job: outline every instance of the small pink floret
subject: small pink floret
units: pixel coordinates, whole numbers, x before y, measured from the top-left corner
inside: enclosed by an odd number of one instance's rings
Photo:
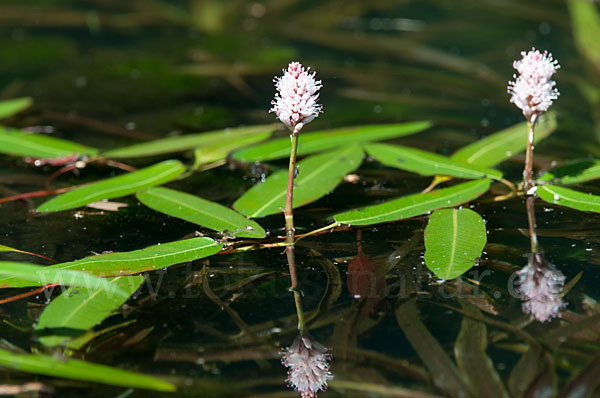
[[[318,91],[322,86],[321,81],[315,81],[315,72],[309,74],[310,68],[306,69],[298,62],[291,62],[281,77],[274,77],[275,86],[278,91],[272,103],[273,107],[269,111],[275,113],[278,119],[288,127],[292,132],[296,133],[300,131],[305,124],[311,121],[322,112],[322,106],[317,103],[319,96]]]
[[[556,83],[551,79],[556,70],[560,68],[558,61],[553,59],[551,54],[546,51],[542,53],[534,48],[530,52],[521,52],[522,58],[513,62],[513,67],[518,71],[518,75],[512,75],[515,80],[508,83],[508,91],[511,95],[510,101],[522,110],[524,116],[530,123],[534,123],[538,117],[546,111],[559,96],[559,92],[555,87]]]

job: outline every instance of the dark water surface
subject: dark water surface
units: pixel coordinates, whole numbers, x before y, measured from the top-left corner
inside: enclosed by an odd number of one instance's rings
[[[600,128],[580,87],[593,84],[593,73],[575,47],[567,6],[563,1],[307,1],[252,2],[240,1],[38,1],[5,1],[0,4],[0,97],[33,96],[35,103],[32,109],[3,122],[14,127],[46,126],[57,136],[100,148],[111,148],[155,138],[229,127],[273,122],[273,115],[267,113],[274,91],[271,78],[294,59],[312,67],[323,82],[321,98],[325,113],[306,126],[307,131],[348,125],[433,120],[432,130],[394,141],[445,155],[479,138],[522,121],[522,115],[509,101],[505,86],[513,74],[512,61],[531,47],[550,50],[562,66],[555,78],[561,94],[553,109],[558,114],[558,130],[535,149],[535,170],[547,169],[556,161],[600,155]],[[312,337],[332,350],[330,388],[318,396],[418,396],[419,392],[442,396],[457,395],[447,383],[453,370],[447,367],[431,368],[435,340],[457,366],[461,381],[480,380],[481,363],[494,369],[506,391],[491,387],[490,396],[553,396],[578,386],[592,396],[599,379],[598,363],[600,352],[598,314],[600,216],[536,202],[537,232],[545,257],[565,275],[567,286],[582,272],[582,276],[566,295],[564,317],[540,324],[524,314],[513,284],[515,271],[526,264],[529,247],[525,202],[520,198],[494,204],[490,194],[468,205],[485,218],[489,240],[479,265],[463,276],[463,282],[440,283],[423,265],[423,232],[427,217],[318,235],[301,241],[295,253],[306,312],[323,307],[310,326]],[[212,257],[148,274],[141,294],[95,330],[134,321],[98,336],[73,356],[165,378],[178,386],[178,396],[237,397],[290,397],[299,395],[285,386],[286,370],[278,361],[280,348],[290,345],[295,337],[295,309],[285,259],[280,247]],[[75,210],[39,216],[30,212],[43,198],[5,203],[0,207],[0,244],[67,261],[106,251],[126,251],[177,240],[198,230],[198,226],[154,212],[130,197],[118,200],[130,205],[116,212],[74,218]],[[330,224],[333,213],[420,191],[432,180],[367,161],[358,169],[359,183],[345,183],[323,199],[295,211],[298,233]],[[235,163],[194,175],[168,186],[229,206],[264,174],[287,166],[286,161],[274,161],[264,170]],[[46,302],[43,295],[1,305],[0,338],[28,351],[54,353],[38,343],[31,328]],[[156,393],[2,371],[1,383],[39,380],[55,389],[55,396],[162,396]],[[36,168],[15,157],[1,156],[0,161],[1,196],[43,189],[46,177],[57,169],[47,166]],[[360,249],[385,276],[387,287],[371,297],[355,299],[347,287],[347,266]],[[115,175],[115,169],[91,165],[76,173],[64,174],[51,184],[55,189]],[[232,315],[211,300],[202,284],[201,270],[210,263],[208,280],[213,293],[229,305],[255,335],[242,334]],[[509,180],[519,181],[524,155],[518,155],[498,167]],[[274,236],[283,234],[283,216],[275,215],[258,220]],[[128,163],[139,168],[173,156],[135,159]],[[597,181],[574,188],[600,194]],[[3,260],[32,261],[23,255],[2,253]],[[456,293],[465,283],[479,292]],[[324,304],[336,288],[342,288],[338,298]],[[486,335],[488,359],[480,357]],[[467,333],[462,319],[475,319]],[[589,318],[585,327],[565,327]],[[190,153],[175,156],[191,163]],[[572,383],[582,373],[582,383]],[[463,316],[475,310],[475,318]]]

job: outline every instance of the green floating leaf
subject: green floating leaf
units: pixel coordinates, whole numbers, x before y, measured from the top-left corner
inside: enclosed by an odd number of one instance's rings
[[[97,201],[125,196],[153,186],[160,185],[173,180],[178,176],[185,171],[185,167],[180,161],[174,160],[168,160],[140,170],[86,185],[58,196],[44,203],[37,208],[36,211],[43,212],[59,211],[76,208]]]
[[[475,142],[460,149],[452,155],[450,159],[466,163],[483,167],[492,167],[513,156],[526,149],[528,132],[526,123],[520,123],[486,137]],[[557,128],[556,117],[554,113],[549,112],[536,123],[534,141],[536,144],[551,134]]]
[[[117,287],[127,294],[118,296],[102,290],[79,288],[69,288],[47,306],[39,317],[35,330],[39,332],[48,329],[57,329],[50,335],[40,336],[40,342],[47,346],[54,346],[62,344],[100,323],[124,303],[139,287],[144,280],[144,276],[123,276],[107,279],[108,284]],[[70,333],[62,336],[61,332]]]
[[[477,166],[454,161],[444,156],[432,153],[418,149],[387,144],[376,143],[365,145],[367,153],[381,163],[385,165],[412,172],[425,176],[441,175],[469,179],[492,178],[499,179],[503,177],[501,172],[491,169],[487,169]]]
[[[11,280],[17,279],[23,282],[25,286],[41,286],[49,284],[55,284],[71,286],[84,287],[97,290],[104,290],[108,293],[115,294],[123,297],[129,297],[126,293],[117,286],[111,285],[109,282],[90,273],[82,272],[84,270],[70,270],[58,268],[55,266],[39,266],[26,263],[10,262],[0,262],[0,277],[0,287],[13,287]]]
[[[227,231],[230,234],[238,237],[261,238],[266,236],[264,229],[257,223],[222,205],[201,198],[190,194],[167,188],[158,187],[142,192],[137,193],[136,197],[145,205],[156,211],[197,224],[210,229],[221,232]]]
[[[474,266],[477,260],[481,255],[487,240],[485,224],[480,215],[469,209],[442,209],[434,212],[430,217],[425,232],[425,265],[439,278],[445,280],[453,279],[461,275]]]
[[[293,204],[294,208],[310,203],[324,196],[333,190],[343,179],[345,175],[357,169],[361,164],[363,157],[363,150],[357,145],[350,145],[343,149],[316,155],[307,158],[298,163],[298,174],[294,182],[294,199]],[[280,170],[268,177],[265,181],[254,186],[235,202],[233,207],[245,215],[251,217],[262,217],[272,214],[280,213],[285,206],[285,199],[287,187],[288,170]]]
[[[440,208],[449,207],[453,207],[472,200],[484,194],[489,188],[491,180],[487,179],[481,179],[460,184],[450,187],[436,190],[426,193],[419,193],[406,196],[380,204],[337,214],[334,217],[335,221],[339,223],[351,225],[368,225],[399,220],[414,217]]]
[[[97,149],[92,148],[65,140],[50,136],[41,134],[26,134],[19,130],[0,126],[0,153],[11,155],[38,158],[52,158],[65,157],[73,154],[86,155],[93,155],[97,153]]]
[[[215,162],[226,159],[229,154],[235,150],[264,140],[270,137],[272,131],[265,131],[254,135],[244,136],[234,139],[228,140],[225,142],[217,142],[199,147],[194,152],[195,161],[193,168],[196,169],[201,166],[208,163]]]
[[[600,196],[593,195],[590,193],[583,193],[566,188],[552,185],[542,185],[537,187],[537,194],[546,202],[555,204],[583,211],[600,212]]]
[[[0,349],[0,366],[24,372],[68,379],[94,382],[117,386],[128,387],[171,392],[176,390],[175,386],[171,384],[149,376],[102,365],[66,358],[57,358],[53,356],[34,354],[26,354],[14,353],[8,350]]]
[[[590,1],[584,0],[568,0],[567,3],[569,9],[575,42],[580,53],[585,57],[600,71],[600,47],[598,44],[598,39],[600,36],[600,14],[597,5]]]
[[[215,254],[222,248],[222,244],[206,237],[200,237],[161,244],[134,251],[111,253],[93,256],[70,262],[43,267],[44,270],[60,270],[83,271],[87,274],[105,277],[112,276],[130,275],[164,268],[172,265],[200,259]],[[19,278],[0,278],[0,287],[15,287],[36,286],[42,284],[51,283],[51,281],[39,281],[43,283],[32,283],[32,278]]]
[[[546,172],[538,179],[539,181],[550,182],[561,184],[575,184],[589,181],[600,178],[600,161],[593,159],[583,159],[574,161]]]
[[[398,124],[370,125],[351,127],[346,127],[316,132],[302,133],[299,140],[297,155],[305,155],[354,143],[378,141],[395,138],[417,133],[431,127],[431,122],[422,121]],[[290,141],[288,137],[284,137],[256,146],[250,147],[236,152],[231,156],[237,160],[247,162],[273,160],[288,157],[290,150]]]
[[[31,106],[33,102],[32,98],[28,97],[21,97],[23,98],[18,98],[0,101],[0,119],[6,118],[14,115]]]
[[[102,154],[104,157],[115,158],[128,158],[141,157],[164,154],[184,151],[202,147],[228,144],[235,140],[242,139],[257,135],[262,136],[275,130],[276,125],[275,124],[263,125],[234,128],[195,134],[191,134],[175,137],[171,137],[111,150]]]

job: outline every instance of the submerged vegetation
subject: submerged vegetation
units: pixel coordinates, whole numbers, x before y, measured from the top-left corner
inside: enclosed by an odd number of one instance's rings
[[[142,395],[141,389],[192,396],[294,396],[284,380],[303,397],[326,396],[462,397],[593,396],[598,387],[600,307],[596,288],[600,166],[597,142],[600,138],[600,13],[596,4],[583,0],[547,1],[544,8],[511,2],[502,5],[483,1],[469,9],[432,2],[405,19],[411,8],[376,2],[340,10],[334,1],[309,5],[253,2],[231,6],[219,1],[193,1],[177,6],[161,1],[120,4],[106,0],[89,10],[70,1],[24,5],[16,1],[0,5],[0,27],[13,35],[5,45],[9,66],[20,49],[28,49],[18,73],[3,69],[0,109],[1,213],[5,229],[0,240],[1,366],[5,373],[0,393],[117,396]],[[524,17],[519,26],[534,26],[540,32],[505,43],[505,28],[493,15]],[[268,109],[272,75],[295,58],[314,68],[318,74],[293,61],[275,81],[277,93],[271,110],[284,126],[270,122]],[[93,44],[82,59],[76,57],[77,32],[42,36],[48,31],[67,28],[86,33]],[[534,44],[560,55],[560,100],[553,80],[558,64],[549,53],[533,50],[515,55]],[[483,37],[464,37],[455,30],[464,25]],[[506,88],[511,61],[518,73]],[[526,122],[521,122],[511,102],[521,110]],[[31,9],[44,16],[33,22]]]

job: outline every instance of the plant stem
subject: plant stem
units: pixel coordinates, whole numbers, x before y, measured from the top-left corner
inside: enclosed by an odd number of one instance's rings
[[[285,209],[284,212],[286,228],[286,254],[288,263],[291,282],[290,290],[293,291],[298,320],[298,328],[302,334],[305,332],[305,325],[301,302],[301,293],[298,289],[298,285],[295,262],[294,251],[295,229],[293,219],[293,196],[294,180],[296,172],[296,155],[299,136],[298,131],[294,131],[291,135],[291,139],[292,143],[290,155],[288,178]]]
[[[534,135],[534,125],[535,121],[527,121],[528,133],[528,139],[527,143],[526,156],[525,167],[523,173],[523,190],[527,191],[534,186],[532,179],[533,157]]]

